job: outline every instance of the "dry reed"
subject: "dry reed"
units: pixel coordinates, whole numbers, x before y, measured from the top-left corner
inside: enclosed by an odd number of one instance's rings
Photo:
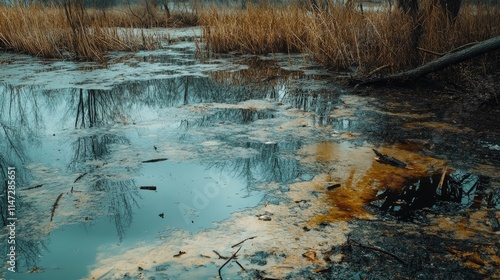
[[[215,52],[224,52],[237,51],[257,54],[279,52],[302,52],[310,54],[314,59],[329,67],[346,69],[355,65],[362,74],[380,67],[391,72],[426,62],[443,53],[470,42],[478,41],[500,35],[500,10],[498,6],[463,5],[456,22],[448,21],[441,8],[428,1],[422,4],[417,20],[392,8],[382,6],[380,10],[355,8],[332,3],[319,9],[310,9],[296,5],[292,6],[249,5],[247,9],[227,9],[213,8],[202,13],[201,20],[204,30],[204,36],[208,49]],[[417,27],[421,30],[417,47],[412,38]]]
[[[86,9],[77,5],[67,5],[63,6],[32,4],[28,6],[17,4],[13,6],[0,5],[0,50],[10,50],[42,57],[79,59],[106,62],[105,52],[110,51],[136,51],[142,49],[153,49],[160,46],[160,40],[150,32],[134,29],[133,27],[143,28],[157,26],[193,24],[197,23],[197,15],[193,13],[178,11],[170,13],[168,19],[165,13],[155,9],[150,11],[151,15],[145,21],[141,17],[143,12],[139,6],[123,7],[111,10]],[[134,13],[137,17],[132,16]]]

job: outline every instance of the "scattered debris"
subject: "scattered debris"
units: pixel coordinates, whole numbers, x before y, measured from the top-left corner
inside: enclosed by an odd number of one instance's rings
[[[376,160],[382,163],[388,164],[394,166],[403,168],[407,168],[407,164],[399,160],[389,156],[381,153],[378,151],[374,149],[372,149],[375,153],[377,156]]]
[[[154,159],[142,161],[142,163],[151,163],[164,161],[168,159],[169,158],[156,158],[158,159]]]
[[[141,186],[140,189],[143,190],[149,190],[156,191],[157,189],[157,187],[155,186]]]

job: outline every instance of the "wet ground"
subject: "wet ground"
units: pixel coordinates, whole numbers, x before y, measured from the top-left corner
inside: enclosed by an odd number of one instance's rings
[[[242,56],[227,55],[209,59],[199,53],[195,43],[180,40],[162,50],[132,54],[113,53],[107,67],[86,63],[52,61],[11,54],[0,55],[1,167],[17,166],[17,273],[3,272],[5,279],[268,279],[492,279],[500,278],[499,208],[500,192],[500,136],[499,107],[493,103],[464,104],[461,95],[436,89],[432,92],[416,89],[354,90],[337,84],[333,74],[297,55]],[[404,164],[398,166],[383,161],[385,155]],[[2,196],[2,207],[6,207],[6,198]]]

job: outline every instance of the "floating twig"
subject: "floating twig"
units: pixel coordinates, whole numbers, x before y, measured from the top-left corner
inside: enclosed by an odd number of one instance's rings
[[[239,265],[237,266],[241,266],[240,267],[243,271],[247,271],[246,270],[236,259],[235,262]]]
[[[404,265],[406,265],[406,263],[400,258],[394,254],[380,247],[376,246],[364,245],[356,241],[350,240],[351,243],[353,243],[358,246],[363,248],[370,249],[381,252],[393,257],[395,259],[399,262]]]
[[[438,184],[438,188],[441,189],[444,183],[445,175],[446,177],[447,167],[444,167],[443,171],[441,172],[443,172],[441,176],[440,180]]]
[[[74,184],[75,183],[87,174],[88,173],[84,173],[80,175],[74,180]]]
[[[179,251],[178,254],[173,255],[173,257],[179,257],[184,254],[185,254],[187,253],[183,251]]]
[[[38,185],[24,189],[22,190],[30,190],[42,187],[44,184],[40,184]]]
[[[218,272],[220,279],[223,280],[221,273],[222,268],[234,258],[235,258],[237,253],[239,252],[242,247],[238,247],[240,248],[234,253],[232,255],[219,269]]]
[[[55,202],[52,207],[51,216],[51,220],[50,218],[51,223],[53,220],[53,216],[54,218],[55,211],[58,206],[58,204],[60,200],[63,195],[63,193],[61,193],[57,198]]]
[[[217,251],[213,250],[213,252],[217,255],[219,259],[228,259],[228,257],[223,256],[218,253]]]
[[[398,167],[405,168],[407,167],[406,163],[403,162],[399,160],[389,156],[381,153],[378,151],[374,149],[372,149],[375,153],[377,156],[376,160],[382,163],[383,163]]]
[[[338,184],[333,184],[326,187],[327,190],[331,190],[341,187],[341,184],[337,183]]]
[[[154,159],[142,161],[142,163],[151,163],[163,161],[167,160],[167,158],[156,158],[158,159]]]
[[[247,238],[240,242],[236,244],[231,246],[231,248],[233,248],[245,242],[245,241],[253,239],[257,237],[258,236],[254,236]]]

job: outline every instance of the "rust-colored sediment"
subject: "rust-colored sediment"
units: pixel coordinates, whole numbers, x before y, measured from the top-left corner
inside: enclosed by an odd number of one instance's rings
[[[407,180],[431,175],[435,172],[439,171],[446,165],[446,161],[420,155],[414,151],[414,146],[396,145],[391,147],[377,148],[381,153],[386,154],[407,163],[409,168],[401,168],[377,162],[371,146],[354,147],[341,143],[322,142],[314,146],[306,147],[302,152],[311,156],[305,158],[305,162],[316,163],[330,170],[328,178],[332,181],[324,183],[340,183],[341,187],[329,191],[325,191],[326,199],[331,206],[328,213],[315,216],[310,221],[311,226],[318,224],[356,219],[370,219],[374,217],[365,210],[366,204],[376,199],[377,192],[386,189],[397,189],[402,188]],[[325,186],[318,184],[317,189],[324,190]]]

